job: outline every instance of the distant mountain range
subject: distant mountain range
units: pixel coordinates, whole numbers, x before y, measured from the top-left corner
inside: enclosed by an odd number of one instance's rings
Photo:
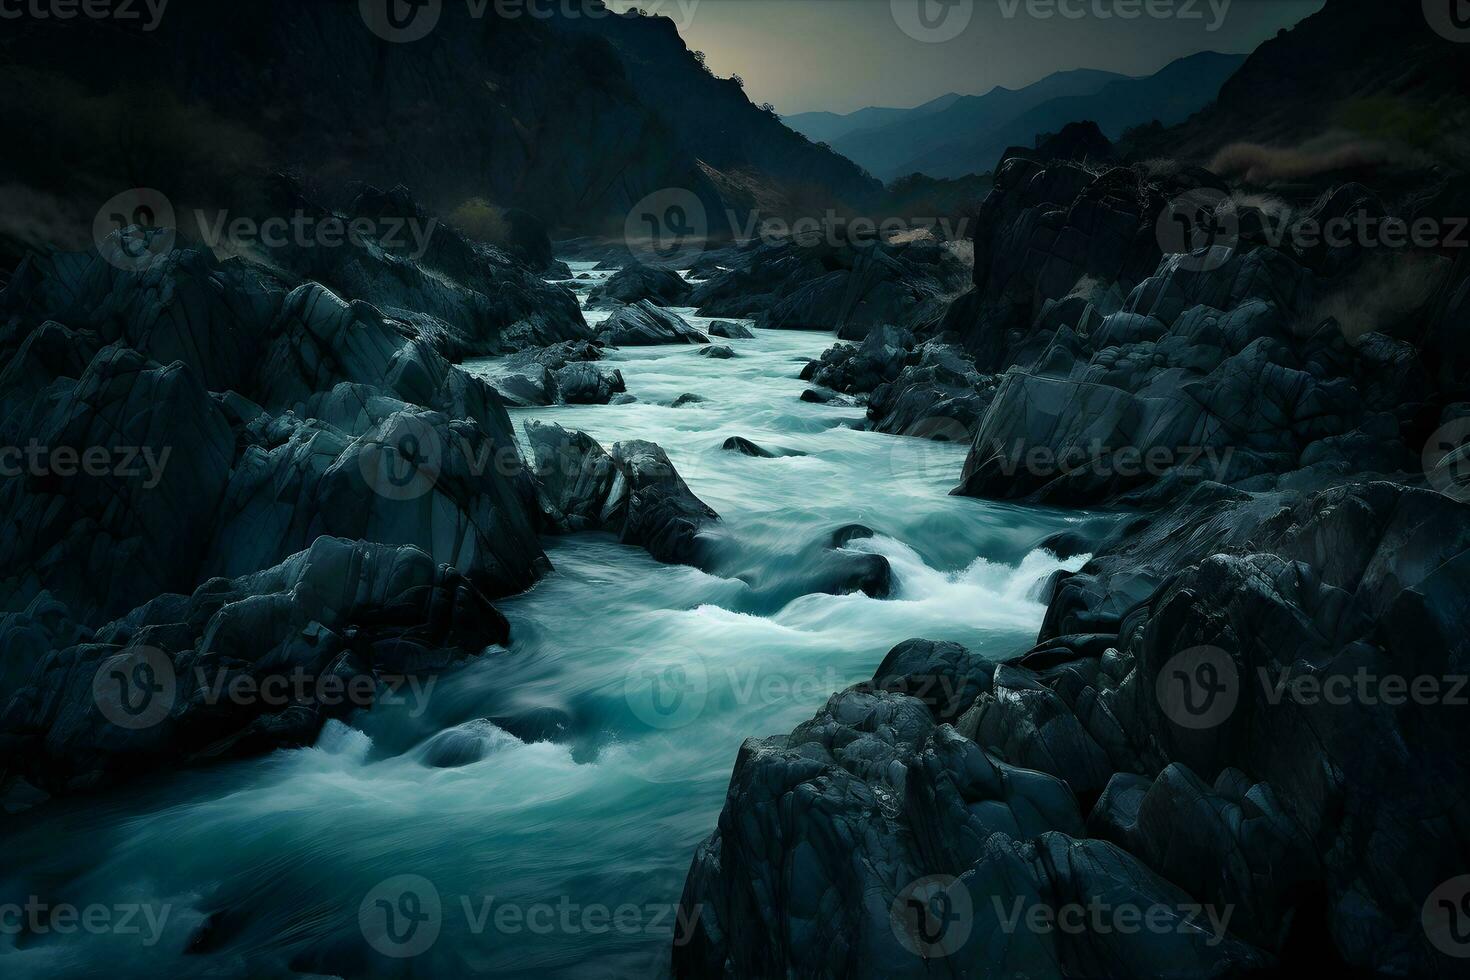
[[[944,96],[913,109],[867,108],[851,114],[807,113],[785,118],[787,125],[812,139],[825,142],[885,182],[917,172],[940,179],[990,171],[1008,146],[1031,146],[1039,135],[1055,132],[1070,121],[1092,120],[1114,140],[1130,127],[1157,120],[1166,125],[1180,123],[1215,99],[1222,85],[1245,62],[1245,55],[1204,52],[1177,60],[1151,76],[1134,78],[1111,72],[1087,69],[1058,72],[1019,90],[998,87],[983,96]]]

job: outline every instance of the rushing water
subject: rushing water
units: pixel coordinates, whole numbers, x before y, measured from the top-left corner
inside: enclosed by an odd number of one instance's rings
[[[546,408],[511,413],[584,429],[605,444],[636,437],[660,443],[694,491],[722,515],[729,578],[655,562],[643,551],[594,534],[545,541],[555,570],[527,594],[498,603],[513,625],[513,642],[395,704],[329,727],[316,746],[168,777],[105,799],[54,804],[10,820],[0,870],[0,903],[41,900],[104,909],[115,927],[134,904],[133,933],[117,928],[0,937],[0,975],[274,975],[296,971],[331,975],[648,977],[666,972],[669,946],[683,929],[672,915],[696,843],[714,827],[737,749],[744,737],[785,732],[812,715],[831,692],[868,677],[892,644],[914,635],[956,640],[998,658],[1025,649],[1041,621],[1036,586],[1062,563],[1033,546],[1068,520],[1059,514],[947,496],[963,463],[964,448],[854,430],[862,409],[801,403],[800,365],[833,342],[829,335],[758,330],[728,361],[705,358],[688,346],[610,351],[637,402],[616,406]],[[886,555],[896,575],[893,596],[801,594],[802,570],[838,527],[858,521],[879,533],[849,546]],[[423,879],[438,897],[437,939],[412,958],[377,957],[364,939],[358,912],[385,893],[402,912],[433,909]],[[731,434],[792,455],[758,460],[720,449]],[[672,706],[653,685],[672,677],[682,685]],[[404,880],[422,893],[417,907],[400,904]],[[704,396],[704,403],[668,408],[685,391]],[[489,376],[505,367],[488,360],[468,367]],[[446,767],[465,748],[480,761]],[[198,951],[183,952],[207,921]]]

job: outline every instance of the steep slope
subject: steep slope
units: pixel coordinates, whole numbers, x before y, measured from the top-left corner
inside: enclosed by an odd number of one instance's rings
[[[1167,126],[1180,122],[1213,100],[1223,84],[1242,64],[1245,56],[1205,52],[1177,60],[1150,77],[1112,81],[1094,93],[1051,99],[991,129],[970,131],[899,166],[897,173],[919,172],[938,177],[955,177],[991,169],[1008,146],[1031,146],[1038,135],[1055,132],[1070,122],[1086,120],[1096,122],[1104,134],[1115,140],[1131,127],[1156,120]]]
[[[1296,178],[1357,165],[1393,163],[1421,166],[1430,161],[1461,168],[1470,148],[1465,139],[1466,97],[1469,93],[1470,31],[1455,32],[1443,22],[1438,33],[1426,14],[1448,13],[1451,5],[1385,4],[1370,0],[1329,0],[1322,10],[1261,45],[1221,88],[1216,103],[1179,128],[1139,140],[1133,148],[1138,156],[1158,155],[1207,164],[1223,149],[1240,144],[1262,144],[1276,151],[1261,161],[1261,153],[1231,153],[1232,160],[1220,160],[1221,169],[1244,174],[1254,165],[1263,180],[1276,176]]]
[[[698,193],[717,222],[724,214],[721,180],[759,188],[765,200],[779,205],[823,189],[827,199],[862,196],[879,189],[852,164],[792,133],[745,98],[738,85],[704,73],[667,19],[590,13],[592,5],[546,5],[544,17],[475,16],[473,5],[444,4],[436,29],[412,43],[390,43],[367,28],[356,0],[263,0],[249,5],[200,4],[172,6],[153,32],[83,18],[10,21],[0,47],[0,102],[14,138],[0,177],[8,201],[6,233],[23,241],[75,239],[103,201],[126,187],[157,186],[179,205],[228,206],[248,176],[290,167],[330,197],[348,195],[348,179],[410,187],[430,209],[447,215],[476,198],[531,211],[556,228],[592,231],[620,230],[630,206],[652,191],[678,186]]]
[[[907,116],[892,124],[851,133],[834,141],[833,148],[884,180],[904,176],[914,171],[902,169],[915,157],[940,148],[958,136],[988,131],[1052,99],[1091,94],[1125,77],[1111,72],[1083,69],[1055,73],[1029,86],[1016,90],[998,87],[982,96],[964,96],[942,111],[921,116]],[[993,161],[987,161],[979,170],[987,170]]]

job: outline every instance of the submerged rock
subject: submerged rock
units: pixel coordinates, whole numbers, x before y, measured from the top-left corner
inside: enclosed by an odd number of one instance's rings
[[[699,355],[714,359],[729,359],[735,356],[734,352],[730,347],[721,345],[713,345],[702,348],[699,352]]]
[[[746,456],[762,458],[775,458],[777,454],[771,452],[740,436],[730,436],[722,445],[723,450],[736,452]]]

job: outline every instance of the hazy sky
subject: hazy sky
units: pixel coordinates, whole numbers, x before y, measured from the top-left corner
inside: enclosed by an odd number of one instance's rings
[[[704,50],[717,75],[741,74],[753,102],[771,101],[782,114],[816,110],[847,112],[870,105],[912,106],[950,91],[980,95],[994,86],[1021,87],[1062,68],[1099,68],[1132,75],[1150,74],[1178,57],[1204,50],[1244,52],[1323,6],[1324,0],[613,0],[619,10],[635,5],[673,19],[691,48]]]

